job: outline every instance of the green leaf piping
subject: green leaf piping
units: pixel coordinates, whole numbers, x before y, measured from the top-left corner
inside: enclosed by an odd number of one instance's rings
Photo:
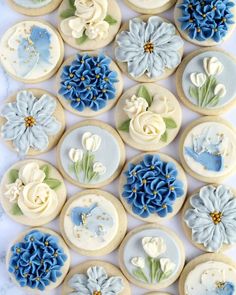
[[[45,174],[45,178],[48,178],[49,177],[49,173],[50,169],[48,165],[46,164],[40,167],[40,168]]]
[[[14,215],[18,216],[23,215],[23,213],[17,203],[14,203],[12,207],[11,213]]]
[[[166,131],[165,131],[164,135],[163,133],[160,139],[162,142],[167,142],[168,138],[168,135]]]
[[[75,15],[75,13],[76,9],[74,8],[69,8],[67,9],[62,12],[61,11],[60,17],[63,19],[65,19]]]
[[[54,190],[60,186],[61,184],[62,183],[58,180],[53,178],[47,178],[44,180],[44,184],[45,182],[50,188]]]
[[[115,25],[117,22],[118,21],[111,16],[112,15],[107,15],[104,20],[105,21],[110,25]]]
[[[76,43],[79,45],[80,45],[86,42],[88,38],[88,37],[85,33],[85,31],[81,37],[76,39]]]
[[[148,90],[145,86],[140,86],[137,93],[137,96],[140,97],[144,98],[147,102],[149,106],[151,106],[153,99],[153,98],[150,94]]]
[[[163,118],[164,121],[166,125],[167,130],[168,129],[173,129],[177,128],[177,125],[175,121],[171,118]]]
[[[147,283],[149,282],[148,279],[141,268],[136,268],[138,269],[133,270],[133,275],[140,280],[141,280]]]
[[[11,169],[13,170],[10,170],[9,175],[9,181],[10,183],[14,183],[18,178],[19,174],[19,170],[15,169]]]
[[[129,127],[131,119],[129,119],[125,121],[120,125],[121,126],[117,128],[121,131],[128,132],[129,132]]]

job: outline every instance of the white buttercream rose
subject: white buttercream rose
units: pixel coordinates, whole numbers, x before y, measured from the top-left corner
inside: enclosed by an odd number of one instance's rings
[[[19,171],[19,178],[23,183],[25,185],[29,183],[35,182],[40,183],[45,179],[45,174],[40,168],[38,164],[39,163],[31,162],[21,167]]]
[[[148,111],[136,115],[130,122],[129,131],[129,132],[132,139],[136,142],[142,144],[157,144],[160,140],[161,136],[165,133],[166,129],[166,125],[162,117],[158,114]]]
[[[75,15],[77,16],[81,19],[86,23],[94,23],[102,20],[106,17],[108,8],[108,1],[106,0],[75,0],[74,4],[76,8],[76,9]]]
[[[100,22],[93,23],[87,26],[85,33],[88,37],[88,38],[92,40],[95,39],[106,39],[108,37],[109,31],[109,24],[105,21],[98,21]]]
[[[18,199],[18,205],[24,215],[33,218],[46,217],[51,215],[55,210],[58,204],[58,199],[56,193],[45,183],[39,183],[33,182],[26,185],[25,185]]]
[[[153,101],[150,107],[149,106],[149,111],[162,115],[169,115],[175,111],[173,110],[175,110],[173,106],[171,106],[168,100],[165,96],[161,96],[158,94],[156,94],[153,99]]]
[[[86,27],[84,21],[81,19],[75,16],[73,16],[63,20],[60,25],[61,29],[64,34],[68,36],[72,36],[74,38],[78,38],[82,37],[83,34]]]
[[[127,99],[126,100],[125,105],[123,109],[131,120],[134,116],[135,116],[141,113],[146,111],[148,107],[148,104],[146,100],[142,97],[138,97],[135,95],[134,94],[131,98]]]

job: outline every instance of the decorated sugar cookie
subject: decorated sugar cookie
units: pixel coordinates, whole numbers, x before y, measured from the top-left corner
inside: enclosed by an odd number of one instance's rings
[[[132,19],[127,23],[122,26],[116,38],[115,47],[115,57],[121,70],[125,73],[132,79],[141,82],[152,82],[166,78],[172,74],[180,63],[182,57],[184,44],[174,25],[168,21],[158,16],[141,16]]]
[[[157,292],[153,292],[155,293],[149,293],[145,295],[171,295],[169,293],[165,293],[161,292],[163,293]]]
[[[56,73],[62,62],[64,55],[64,46],[60,36],[53,26],[48,23],[37,20],[26,20],[16,24],[7,30],[3,35],[0,42],[0,60],[2,65],[9,75],[15,79],[25,83],[38,83],[48,79]]]
[[[129,213],[144,221],[151,222],[160,222],[171,218],[178,213],[184,202],[187,190],[187,182],[185,174],[181,166],[173,159],[165,154],[158,153],[146,154],[141,154],[133,158],[125,165],[120,178],[119,189],[121,201]]]
[[[115,63],[108,57],[103,54],[82,53],[78,53],[75,57],[69,58],[61,67],[57,75],[57,90],[59,99],[65,108],[77,115],[82,116],[89,117],[98,115],[112,108],[121,94],[123,87],[123,80],[119,69]]]
[[[236,291],[236,263],[228,257],[223,255],[215,254],[205,254],[200,256],[199,256],[189,262],[184,269],[181,275],[179,283],[179,294],[184,295],[206,295],[210,294],[215,295],[234,295]]]
[[[10,6],[16,11],[23,14],[31,16],[37,16],[41,15],[48,14],[57,8],[58,6],[62,0],[7,0]]]
[[[124,276],[119,269],[115,266],[107,262],[94,260],[81,263],[77,266],[71,269],[64,282],[62,288],[62,295],[66,295],[79,294],[83,289],[83,294],[94,295],[110,294],[115,295],[131,295],[131,290],[128,282]]]
[[[208,48],[210,49],[203,49],[195,51],[188,55],[183,61],[178,69],[176,82],[178,95],[184,104],[192,110],[205,115],[216,115],[221,114],[231,109],[236,103],[236,87],[234,82],[234,78],[236,74],[236,58],[228,53],[222,50],[214,48],[214,49]]]
[[[7,269],[13,281],[20,287],[25,289],[25,291],[32,292],[35,294],[40,294],[44,291],[47,292],[53,290],[61,284],[69,269],[70,263],[70,254],[68,249],[62,238],[54,231],[44,228],[35,228],[33,229],[29,229],[20,234],[12,244],[7,253],[7,257],[6,261],[7,265]]]
[[[199,180],[205,182],[219,183],[224,179],[231,175],[235,172],[236,146],[236,134],[233,126],[227,121],[217,117],[211,116],[201,118],[191,123],[185,130],[181,136],[179,148],[180,159],[184,168],[190,175]]]
[[[167,287],[174,283],[178,278],[184,266],[185,258],[184,248],[181,241],[179,239],[176,234],[166,227],[155,224],[149,224],[136,228],[127,234],[120,247],[119,252],[120,266],[122,271],[129,281],[137,286],[148,289],[157,291]]]
[[[203,2],[199,0],[178,0],[174,10],[175,23],[182,37],[188,41],[200,46],[214,46],[223,42],[231,36],[235,27],[236,23],[236,9],[234,0],[224,0],[220,1],[216,0],[207,0]]]
[[[151,14],[155,14],[163,12],[167,10],[173,6],[175,4],[176,0],[158,0],[160,1],[152,0],[125,0],[125,3],[132,9],[140,13]]]
[[[123,142],[116,131],[110,126],[100,121],[92,120],[87,120],[79,123],[70,128],[62,137],[58,145],[57,157],[59,168],[65,178],[76,186],[88,188],[96,188],[101,187],[113,181],[119,174],[125,162],[125,150]]]
[[[59,25],[58,27],[61,34],[66,43],[75,48],[81,50],[94,50],[105,47],[107,45],[112,42],[120,27],[121,21],[121,11],[116,1],[102,0],[92,0],[88,1],[80,0],[63,0],[58,10],[59,18]]]
[[[32,160],[19,161],[8,169],[2,179],[0,187],[1,194],[0,194],[2,206],[8,215],[17,222],[27,225],[34,226],[44,225],[54,219],[59,213],[66,199],[66,188],[63,179],[57,170],[50,163],[41,160],[31,159]]]
[[[125,142],[135,148],[146,151],[155,151],[169,144],[177,135],[181,125],[182,117],[181,109],[178,101],[173,94],[166,89],[155,84],[145,83],[147,84],[139,84],[127,90],[120,98],[116,106],[115,121],[116,119],[116,128]]]
[[[118,247],[125,234],[127,226],[127,217],[124,209],[116,197],[104,191],[96,190],[85,190],[85,191],[78,193],[67,202],[62,211],[60,219],[61,232],[65,240],[69,246],[82,255],[93,256],[102,256],[108,254]]]
[[[57,143],[63,132],[65,127],[65,117],[62,107],[55,97],[46,91],[39,89],[26,89],[16,93],[5,102],[1,110],[0,115],[1,136],[5,143],[12,149],[17,152],[20,156],[35,155],[43,153],[49,150]]]
[[[232,189],[224,185],[208,185],[203,187],[191,196],[187,201],[183,209],[183,226],[186,233],[195,246],[203,250],[210,252],[216,252],[223,251],[234,245],[236,241],[236,230],[233,224],[235,219],[234,208],[236,208],[236,194]]]

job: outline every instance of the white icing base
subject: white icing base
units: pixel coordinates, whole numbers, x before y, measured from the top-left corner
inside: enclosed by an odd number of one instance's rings
[[[13,0],[16,4],[23,7],[32,9],[33,8],[39,8],[44,7],[49,4],[49,3],[53,1],[51,0],[45,0],[41,2],[42,1],[32,0]]]
[[[135,6],[136,7],[146,9],[154,9],[159,8],[165,5],[170,1],[168,0],[128,0],[128,2],[129,2]]]

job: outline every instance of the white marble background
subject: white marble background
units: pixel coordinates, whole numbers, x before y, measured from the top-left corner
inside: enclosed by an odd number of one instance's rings
[[[0,295],[22,295],[26,293],[13,285],[8,276],[5,264],[5,254],[10,241],[14,240],[17,236],[25,227],[14,222],[4,214],[3,210],[0,207]],[[55,93],[55,77],[43,83],[35,85],[25,85],[15,81],[7,76],[0,66],[0,104],[2,104],[7,97],[17,91],[28,87],[36,87],[46,89]],[[12,11],[7,5],[5,0],[0,0],[0,38],[5,30],[14,24],[15,22],[29,18]],[[180,217],[177,216],[165,224],[174,230],[184,243],[186,252],[186,260],[188,261],[202,253],[191,245],[184,235],[183,231],[180,224]],[[4,144],[0,143],[0,176],[2,176],[7,168],[15,162],[19,160],[18,156],[14,153],[8,150]],[[182,106],[183,114],[183,121],[182,130],[193,120],[199,116]],[[177,139],[166,148],[162,149],[162,152],[165,152],[178,160],[178,145],[179,135]],[[236,55],[236,30],[232,37],[222,45],[223,48]],[[123,4],[122,0],[118,0],[122,11],[124,21],[138,15]],[[167,88],[176,94],[175,81],[175,77],[173,76],[168,79],[159,83]],[[114,109],[107,113],[96,118],[104,121],[114,126]],[[68,127],[82,120],[81,118],[66,112],[67,126]],[[91,258],[82,257],[71,250],[72,258],[72,266]],[[104,257],[97,258],[111,262],[117,265],[118,261],[117,250],[111,254]],[[55,165],[55,156],[56,152],[55,149],[48,153],[38,157],[49,161]],[[202,184],[188,176],[189,193]],[[103,189],[111,192],[117,196],[118,194],[118,182],[116,181]],[[37,18],[47,20],[57,26],[57,15],[55,11],[53,14]],[[228,113],[223,116],[236,126],[235,109],[233,109]],[[130,216],[128,226],[129,230],[141,224],[141,222]],[[132,295],[143,295],[149,291],[132,286]],[[67,183],[68,193],[68,198],[80,190],[79,189]],[[178,295],[177,283],[165,289],[174,295]],[[127,155],[128,159],[137,154],[137,150],[126,147]],[[185,54],[195,49],[197,47],[185,42]],[[58,230],[58,218],[46,226]],[[125,90],[136,83],[125,77]],[[66,58],[77,51],[68,46],[66,46]],[[235,248],[225,253],[236,260],[236,246]],[[162,15],[173,20],[173,9]],[[233,186],[235,185],[235,176],[232,176],[226,183]],[[60,288],[50,293],[50,295],[60,294]],[[111,48],[105,48],[104,51],[112,56]],[[32,291],[31,295],[35,294]]]

